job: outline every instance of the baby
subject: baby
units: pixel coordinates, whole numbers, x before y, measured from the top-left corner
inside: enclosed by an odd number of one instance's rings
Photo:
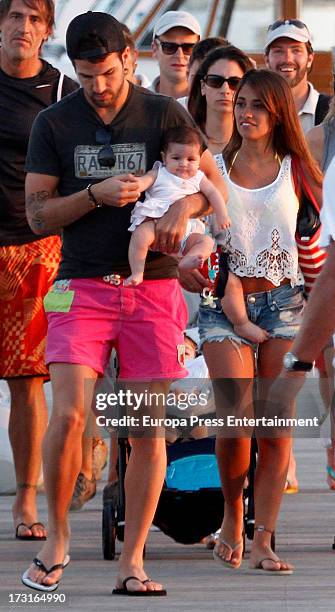
[[[229,226],[230,222],[225,203],[221,194],[218,190],[199,168],[200,160],[203,149],[202,137],[197,129],[189,126],[169,129],[166,135],[162,156],[163,164],[156,161],[151,171],[138,178],[141,191],[146,191],[144,202],[138,201],[133,209],[129,231],[133,232],[129,247],[129,261],[132,273],[130,277],[124,281],[125,285],[137,285],[142,282],[146,257],[149,249],[155,238],[155,219],[162,217],[174,202],[188,195],[200,192],[206,196],[216,215],[217,224],[221,230]],[[179,264],[180,268],[189,269],[201,268],[206,258],[210,256],[213,246],[213,241],[205,232],[204,224],[197,219],[190,219],[179,252],[174,255],[182,258]]]
[[[155,219],[162,217],[174,202],[188,195],[200,192],[205,195],[214,210],[217,229],[226,229],[231,225],[225,202],[221,194],[199,169],[200,160],[203,149],[202,136],[196,128],[184,126],[177,128],[173,128],[167,131],[162,154],[163,164],[156,161],[151,171],[138,178],[141,191],[146,191],[145,199],[136,203],[131,216],[131,225],[128,230],[132,232],[128,256],[132,274],[124,281],[125,285],[136,286],[142,282],[147,253],[155,237]],[[222,287],[221,301],[224,312],[234,326],[236,333],[256,343],[264,341],[268,337],[267,333],[248,319],[241,284],[238,277],[228,271],[228,265],[226,265],[226,278]],[[205,233],[205,225],[198,219],[190,219],[179,252],[175,255],[182,258],[178,266],[183,269],[200,269],[213,250],[214,240]]]

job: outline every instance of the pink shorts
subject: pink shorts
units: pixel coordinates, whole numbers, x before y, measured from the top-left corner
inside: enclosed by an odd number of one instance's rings
[[[138,380],[164,379],[184,377],[188,374],[184,364],[185,356],[183,333],[187,323],[187,307],[177,279],[147,280],[136,287],[124,287],[122,283],[118,286],[114,284],[115,276],[101,278],[62,280],[55,282],[44,301],[48,322],[46,357],[46,363],[69,363],[89,366],[99,374],[103,374],[109,361],[112,348],[117,350],[120,367],[120,378]]]

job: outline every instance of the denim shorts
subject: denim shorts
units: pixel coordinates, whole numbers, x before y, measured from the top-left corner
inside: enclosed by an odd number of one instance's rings
[[[250,321],[261,327],[269,333],[270,338],[292,339],[297,335],[302,319],[302,314],[304,306],[303,287],[298,285],[292,288],[290,284],[286,284],[268,291],[246,294],[245,299],[247,314]],[[219,299],[214,301],[212,305],[205,304],[207,300],[202,299],[200,306],[198,322],[201,348],[205,342],[221,342],[227,339],[232,340],[239,344],[243,344],[254,347],[254,343],[236,334],[231,323],[223,312]]]

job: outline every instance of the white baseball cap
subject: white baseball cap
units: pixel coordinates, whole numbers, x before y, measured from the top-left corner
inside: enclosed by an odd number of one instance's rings
[[[196,34],[200,37],[201,33],[200,25],[193,15],[185,11],[168,11],[161,16],[157,21],[154,26],[153,33],[153,39],[163,34],[169,30],[175,27],[182,27],[187,29]]]
[[[283,37],[292,39],[299,42],[305,43],[309,42],[311,45],[312,41],[312,37],[306,25],[301,21],[297,19],[288,19],[286,20],[278,20],[269,26],[267,33],[267,37],[265,46],[264,51],[266,52],[269,46],[276,40]]]

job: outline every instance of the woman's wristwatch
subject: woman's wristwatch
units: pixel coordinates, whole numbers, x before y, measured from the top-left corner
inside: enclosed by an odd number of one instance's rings
[[[301,371],[308,372],[312,369],[313,365],[313,362],[304,362],[299,360],[293,353],[289,352],[284,355],[283,362],[284,368],[288,371]]]

